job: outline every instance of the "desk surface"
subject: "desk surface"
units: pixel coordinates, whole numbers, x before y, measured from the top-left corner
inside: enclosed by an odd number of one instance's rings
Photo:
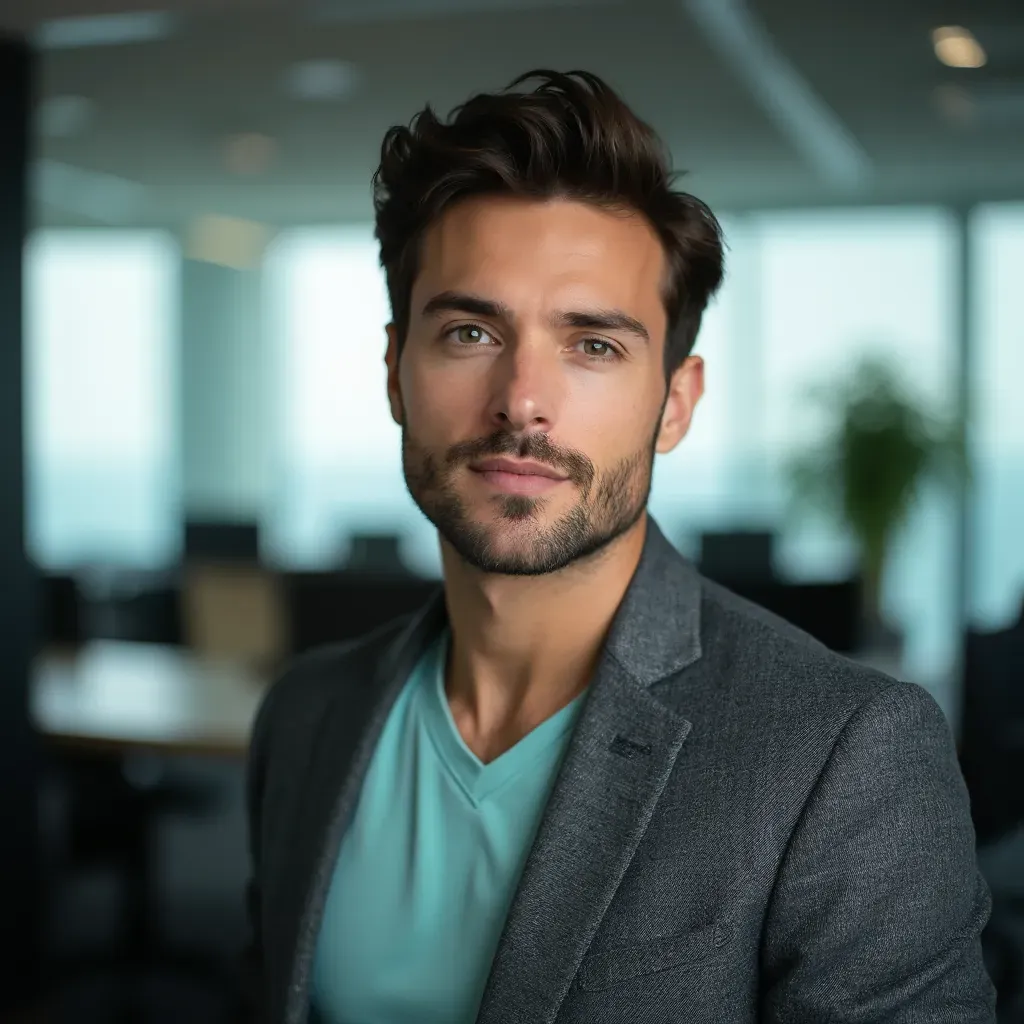
[[[254,717],[267,684],[266,677],[233,663],[207,659],[180,648],[115,641],[97,641],[72,654],[48,652],[37,657],[33,670],[30,711],[36,728],[48,739],[65,744],[121,750],[159,750],[176,753],[203,753],[236,756],[245,754]]]

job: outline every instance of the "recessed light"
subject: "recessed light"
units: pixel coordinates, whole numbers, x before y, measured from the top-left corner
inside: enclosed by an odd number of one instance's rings
[[[970,31],[960,26],[947,26],[934,29],[932,33],[932,40],[936,57],[947,66],[957,68],[978,68],[985,65],[987,58],[984,50]]]
[[[227,137],[224,149],[224,158],[227,169],[233,173],[241,175],[251,175],[263,173],[272,161],[277,149],[277,142],[269,136],[258,133],[243,133]]]
[[[317,59],[297,62],[287,69],[284,76],[283,83],[286,93],[294,98],[311,101],[334,101],[347,98],[354,92],[359,80],[359,72],[355,65],[347,61],[336,59]]]

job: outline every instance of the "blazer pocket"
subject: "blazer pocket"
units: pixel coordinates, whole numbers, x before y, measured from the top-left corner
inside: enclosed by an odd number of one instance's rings
[[[733,940],[733,929],[729,919],[721,918],[716,922],[680,933],[640,943],[614,947],[590,953],[584,958],[577,975],[577,983],[583,990],[599,990],[634,978],[712,959]]]

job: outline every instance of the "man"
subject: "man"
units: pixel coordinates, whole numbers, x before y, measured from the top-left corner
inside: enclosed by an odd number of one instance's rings
[[[968,802],[946,720],[927,692],[846,662],[806,636],[700,577],[671,547],[645,512],[654,457],[682,441],[703,390],[703,362],[691,352],[704,308],[723,276],[720,228],[703,203],[674,190],[657,137],[594,75],[534,72],[498,94],[475,96],[444,123],[429,110],[386,136],[375,181],[376,226],[394,317],[387,329],[387,392],[411,496],[440,532],[444,591],[417,616],[298,660],[268,695],[253,734],[250,769],[254,999],[270,1022],[342,1024],[701,1022],[994,1022],[994,996],[978,939],[990,911],[990,895],[976,867]]]

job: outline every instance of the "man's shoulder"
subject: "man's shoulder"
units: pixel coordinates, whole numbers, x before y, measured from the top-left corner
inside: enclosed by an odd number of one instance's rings
[[[690,757],[703,765],[745,768],[765,778],[777,778],[797,787],[810,786],[851,724],[867,725],[858,742],[870,735],[881,737],[891,731],[892,723],[916,722],[912,742],[922,745],[947,743],[945,717],[931,693],[917,683],[903,681],[837,653],[784,620],[712,582],[702,579],[701,656],[686,672],[666,680],[658,697],[694,722]]]
[[[702,651],[710,672],[728,676],[733,688],[774,700],[782,699],[790,707],[818,704],[828,709],[831,716],[854,710],[894,686],[911,688],[926,696],[926,691],[915,684],[902,682],[880,671],[833,651],[812,636],[776,615],[709,580],[702,578]]]
[[[262,699],[252,731],[252,747],[259,748],[266,744],[271,733],[287,736],[290,742],[302,742],[303,738],[310,738],[334,701],[374,683],[380,662],[415,615],[410,614],[395,619],[362,636],[346,641],[319,646],[295,657],[270,685]]]

